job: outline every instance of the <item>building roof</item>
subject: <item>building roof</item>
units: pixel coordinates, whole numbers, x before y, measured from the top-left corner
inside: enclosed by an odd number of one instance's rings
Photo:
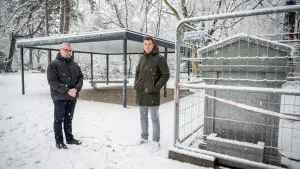
[[[252,43],[270,48],[271,48],[286,52],[292,55],[294,51],[294,49],[292,46],[265,39],[242,33],[240,33],[225,39],[209,45],[202,48],[198,50],[198,54],[206,53],[217,49],[228,45],[234,43],[238,41],[246,41]]]

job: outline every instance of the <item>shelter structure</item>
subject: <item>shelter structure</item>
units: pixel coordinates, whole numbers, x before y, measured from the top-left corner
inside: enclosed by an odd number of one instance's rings
[[[48,58],[49,62],[52,60],[51,51],[59,51],[59,45],[64,42],[72,44],[73,54],[73,60],[77,53],[83,53],[90,54],[91,66],[91,78],[90,82],[93,87],[97,83],[123,83],[123,107],[127,107],[127,79],[128,75],[127,70],[127,54],[141,54],[143,51],[143,38],[148,35],[126,29],[121,29],[117,30],[110,30],[94,32],[60,35],[56,36],[36,38],[24,39],[17,41],[17,47],[20,48],[21,59],[22,81],[22,94],[25,95],[25,89],[24,66],[24,48],[44,50],[48,51]],[[95,81],[93,77],[93,58],[95,54],[100,55],[106,55],[106,71],[109,70],[109,56],[114,55],[118,55],[122,56],[123,62],[123,79],[120,81],[110,81],[109,78],[108,71],[106,75],[107,76],[106,81]],[[163,54],[166,60],[168,53],[175,53],[175,44],[174,42],[155,37],[152,36],[156,45],[159,47],[160,53],[164,53]],[[164,94],[166,97],[166,85],[164,88]]]

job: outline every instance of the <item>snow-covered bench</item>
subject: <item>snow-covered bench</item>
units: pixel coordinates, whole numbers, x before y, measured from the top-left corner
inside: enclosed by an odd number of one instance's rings
[[[106,84],[113,83],[123,83],[123,81],[121,80],[108,80],[110,81],[102,80],[92,80],[94,81],[90,81],[88,82],[92,84],[91,85],[94,89],[96,87],[95,84],[100,83],[108,83]],[[127,82],[128,84],[128,81]]]

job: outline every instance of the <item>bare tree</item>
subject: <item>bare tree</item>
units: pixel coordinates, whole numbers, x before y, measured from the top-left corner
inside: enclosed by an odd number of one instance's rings
[[[163,0],[165,4],[169,9],[174,17],[179,21],[183,19],[183,18],[187,18],[198,15],[212,15],[221,13],[225,13],[238,11],[248,9],[253,5],[252,9],[256,8],[263,5],[264,0],[251,1],[249,0],[220,0],[210,1],[206,0],[202,1],[197,1],[197,9],[198,13],[196,13],[196,1],[192,0],[182,0],[177,3],[173,3],[169,0]],[[197,25],[198,28],[210,37],[214,37],[217,31],[219,36],[228,36],[228,29],[231,29],[235,25],[243,20],[245,18],[237,18],[239,19],[221,20],[214,20],[200,23],[200,25]],[[200,42],[204,45],[212,42],[211,39],[205,39],[205,42]],[[192,58],[197,56],[194,48],[191,54]],[[197,63],[193,61],[194,67],[197,72]],[[187,31],[187,28],[182,28],[181,27],[182,31]],[[196,27],[196,24],[190,23],[191,26]],[[195,41],[188,41],[192,44],[197,42]]]
[[[124,16],[122,12],[122,3],[117,2],[119,1],[111,0],[106,0],[106,1],[111,8],[114,12],[117,20],[117,22],[113,21],[112,22],[117,24],[119,27],[124,28],[129,28],[125,25],[128,25],[128,23],[124,24],[123,19],[122,15],[123,16]],[[128,12],[126,12],[125,16],[125,18],[126,16],[125,21],[129,20],[127,19],[128,15]],[[126,8],[127,4],[127,1],[125,1],[126,5],[124,5]],[[112,18],[111,20],[113,20]]]
[[[141,26],[140,31],[141,32],[147,33],[148,31],[148,14],[151,9],[152,5],[150,4],[152,4],[152,0],[143,0],[143,2],[141,8],[141,13],[143,9],[144,10],[144,14],[143,19]],[[145,26],[145,30],[144,28]]]
[[[181,20],[181,16],[180,18],[179,14],[175,8],[170,4],[168,0],[163,0],[165,4],[169,7],[172,12],[173,13],[171,14],[175,16],[177,20]]]
[[[40,14],[39,8],[40,10],[41,3],[40,5],[38,1],[31,0],[33,1],[21,1],[21,3],[17,3],[13,1],[6,1],[7,3],[7,7],[5,12],[9,14],[13,11],[14,11],[11,15],[7,15],[8,17],[2,22],[4,23],[0,23],[1,27],[1,33],[2,33],[1,37],[5,37],[5,36],[9,35],[9,46],[10,46],[8,55],[4,62],[5,62],[5,72],[11,72],[12,70],[12,66],[13,58],[15,50],[16,41],[18,38],[22,38],[29,37],[33,35],[39,30],[44,19],[43,15],[42,18],[38,20],[39,19],[34,18],[34,13]],[[24,30],[29,30],[24,28],[29,25],[33,25],[31,24],[36,23],[38,24],[35,29],[31,32],[26,34]]]

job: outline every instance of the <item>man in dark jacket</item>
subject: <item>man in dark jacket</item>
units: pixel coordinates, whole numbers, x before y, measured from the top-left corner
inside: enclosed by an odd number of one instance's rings
[[[51,97],[54,103],[54,131],[56,143],[57,148],[61,149],[65,149],[69,148],[64,144],[63,138],[62,127],[62,122],[64,125],[64,130],[67,144],[71,144],[80,145],[81,141],[74,139],[72,132],[72,121],[76,103],[79,93],[83,85],[83,75],[80,68],[72,59],[72,49],[71,45],[67,43],[63,43],[60,47],[60,51],[57,55],[56,59],[49,64],[47,70],[47,75],[48,83],[50,86]]]
[[[154,146],[159,149],[160,145],[159,143],[160,139],[160,128],[159,113],[158,111],[160,103],[160,90],[167,82],[170,76],[169,69],[166,61],[164,57],[159,54],[159,49],[154,43],[153,39],[150,37],[145,37],[143,41],[144,50],[144,54],[140,57],[139,62],[136,68],[134,88],[136,91],[136,100],[140,110],[140,114],[141,130],[142,130],[140,144],[145,144],[148,140],[148,111],[150,112],[152,121],[153,131],[153,136]]]

